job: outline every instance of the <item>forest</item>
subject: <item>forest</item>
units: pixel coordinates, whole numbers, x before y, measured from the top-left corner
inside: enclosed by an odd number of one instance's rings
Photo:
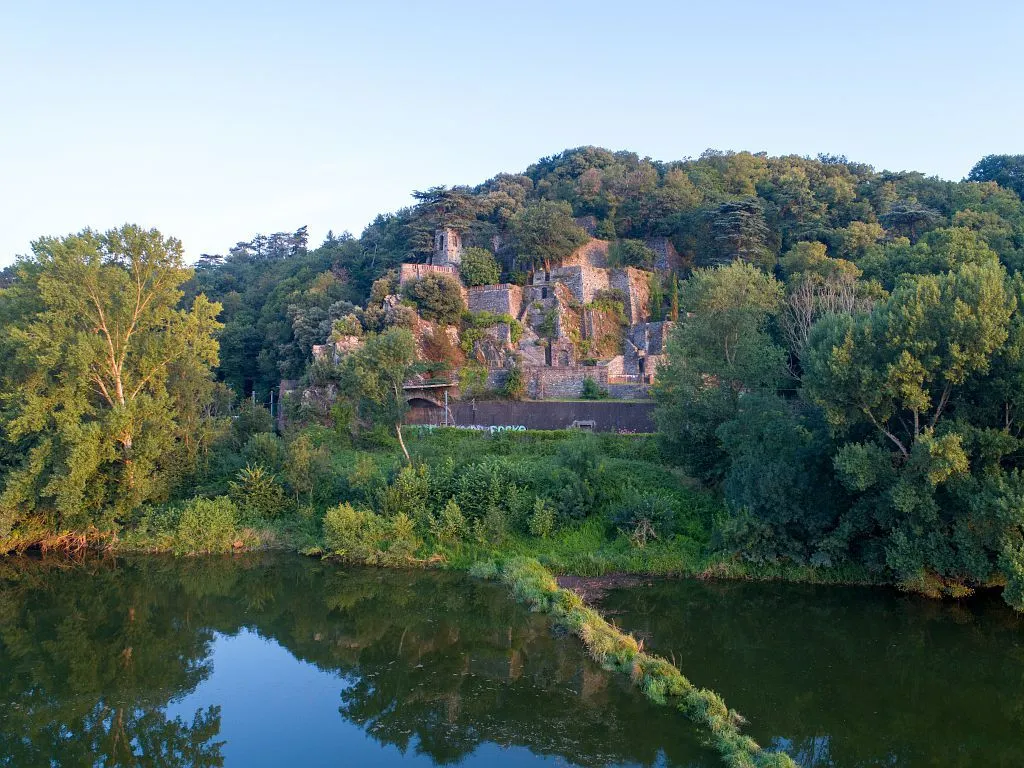
[[[558,571],[631,570],[891,583],[930,595],[963,596],[981,587],[1002,587],[1007,603],[1024,610],[1024,322],[1024,156],[989,155],[958,183],[911,172],[882,172],[839,156],[802,157],[714,151],[673,163],[583,146],[474,186],[417,190],[414,206],[377,217],[358,237],[344,232],[310,248],[306,228],[254,237],[188,266],[180,241],[137,225],[40,239],[0,279],[0,551],[94,545],[187,552],[277,545],[364,562],[468,564],[486,552],[533,554]],[[457,228],[467,247],[461,276],[466,285],[525,282],[532,270],[556,263],[585,239],[584,216],[620,263],[651,267],[644,237],[667,236],[682,259],[652,290],[652,315],[676,320],[655,388],[656,436],[420,434],[400,426],[406,407],[400,385],[412,372],[466,364],[458,350],[437,350],[436,359],[418,360],[410,328],[416,316],[469,329],[475,321],[441,281],[422,280],[395,302],[397,266],[429,259],[438,227]],[[282,430],[266,408],[285,379],[336,393],[327,405],[285,404],[288,426]],[[361,348],[336,363],[313,362],[312,347],[349,334],[364,339]]]

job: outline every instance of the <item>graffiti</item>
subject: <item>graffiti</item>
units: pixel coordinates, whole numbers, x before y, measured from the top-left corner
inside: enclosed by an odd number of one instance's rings
[[[488,432],[492,434],[503,432],[524,432],[528,429],[523,425],[450,425],[446,426],[442,425],[433,425],[425,424],[423,425],[416,425],[416,429],[421,432],[429,432],[441,428],[471,430]]]

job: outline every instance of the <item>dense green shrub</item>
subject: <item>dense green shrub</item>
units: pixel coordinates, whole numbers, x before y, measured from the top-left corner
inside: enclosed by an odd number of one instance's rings
[[[492,252],[482,248],[470,247],[463,250],[460,268],[460,273],[463,282],[467,287],[497,284],[500,280],[501,270]]]
[[[545,499],[538,497],[534,500],[534,505],[529,520],[529,533],[534,536],[546,539],[555,531],[555,510],[553,505]]]
[[[393,483],[380,489],[378,496],[378,508],[383,516],[390,518],[403,514],[417,522],[426,523],[429,510],[428,506],[430,494],[430,474],[426,465],[422,464],[417,467],[404,466]]]
[[[231,499],[243,513],[259,518],[271,518],[280,514],[287,505],[285,491],[276,476],[261,466],[248,465],[238,473],[236,481],[229,483]]]
[[[194,498],[184,504],[179,515],[174,538],[174,551],[180,554],[192,554],[230,551],[237,538],[237,530],[238,512],[233,502],[224,496],[212,499]]]
[[[457,547],[467,538],[469,531],[466,519],[454,498],[451,498],[443,507],[437,516],[431,518],[429,528],[432,537],[440,544],[451,547]]]
[[[465,308],[460,287],[454,279],[446,275],[434,273],[429,273],[421,279],[408,283],[405,288],[405,294],[415,305],[420,315],[425,319],[445,324],[452,324],[458,321]]]
[[[583,382],[580,394],[580,398],[586,400],[597,400],[606,399],[610,396],[607,390],[599,386],[595,380],[590,377],[586,377]]]
[[[510,369],[506,380],[502,388],[502,394],[507,398],[513,400],[522,400],[526,393],[526,382],[521,368],[517,365]]]
[[[277,435],[271,432],[258,432],[249,438],[242,450],[242,455],[247,465],[260,466],[272,472],[277,472],[281,470],[284,464],[286,452],[284,443]]]
[[[254,403],[246,398],[238,407],[233,418],[232,425],[233,442],[236,449],[241,449],[254,434],[274,432],[274,423],[268,409],[259,404]]]
[[[382,518],[371,511],[355,509],[351,504],[345,502],[329,509],[325,515],[323,523],[324,537],[328,552],[346,561],[363,564],[374,564],[379,562],[382,547],[387,531],[387,524]]]
[[[635,545],[642,548],[651,540],[665,538],[672,535],[675,531],[677,514],[672,499],[665,494],[639,491],[634,485],[625,494],[625,501],[621,503],[612,518],[613,525]]]

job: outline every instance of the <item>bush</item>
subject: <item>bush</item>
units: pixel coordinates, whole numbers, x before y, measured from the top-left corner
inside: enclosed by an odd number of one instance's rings
[[[609,397],[608,391],[600,387],[593,378],[588,377],[584,379],[580,395],[581,399],[590,400],[598,400],[605,399]]]
[[[274,431],[273,419],[267,409],[246,399],[240,405],[232,421],[232,430],[233,440],[236,448],[241,449],[253,435],[260,433],[269,433]]]
[[[537,497],[534,502],[533,510],[530,516],[529,523],[529,533],[534,536],[544,539],[548,538],[554,531],[555,525],[555,510],[552,504],[541,497]]]
[[[280,471],[283,466],[285,458],[285,447],[282,440],[276,435],[270,432],[259,432],[249,438],[242,450],[242,455],[247,465],[260,466],[272,472]]]
[[[382,562],[389,565],[396,565],[405,564],[415,559],[415,555],[422,545],[422,541],[416,534],[414,519],[404,513],[400,513],[390,521],[387,548],[382,557]]]
[[[174,551],[179,554],[189,554],[223,552],[231,550],[237,538],[236,526],[238,517],[237,510],[233,502],[227,498],[222,496],[212,499],[194,498],[185,503],[180,514],[175,532]]]
[[[501,274],[500,268],[493,254],[489,251],[482,248],[470,247],[463,250],[460,272],[464,284],[469,287],[484,285],[492,285],[499,282]]]
[[[431,519],[430,524],[430,533],[437,542],[445,546],[456,547],[466,538],[468,531],[466,519],[454,498],[451,498],[445,505],[438,516]]]
[[[668,537],[675,531],[676,511],[671,499],[665,495],[656,493],[639,493],[634,490],[616,512],[613,518],[613,523],[623,535],[627,536],[634,545],[643,548],[650,540]]]
[[[237,480],[229,483],[229,494],[232,500],[244,513],[261,518],[271,518],[280,513],[286,506],[286,496],[283,488],[275,475],[263,467],[248,465],[238,473]]]
[[[465,308],[460,287],[456,281],[446,275],[432,273],[419,280],[407,284],[405,294],[415,304],[422,318],[445,324],[452,324],[458,321]]]
[[[356,509],[350,504],[346,502],[329,509],[325,515],[323,525],[325,542],[328,552],[350,562],[365,564],[374,564],[378,562],[381,554],[381,549],[387,527],[382,518],[370,511]]]
[[[510,371],[502,389],[502,394],[506,397],[513,400],[520,400],[525,396],[526,390],[526,383],[520,366],[515,366]]]

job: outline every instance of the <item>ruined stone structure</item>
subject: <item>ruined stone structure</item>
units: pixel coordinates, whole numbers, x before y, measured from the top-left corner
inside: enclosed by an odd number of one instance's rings
[[[435,230],[434,245],[434,251],[432,257],[432,264],[436,266],[445,266],[458,267],[461,263],[463,247],[460,233],[450,228]]]
[[[655,269],[660,270],[676,269],[680,266],[681,262],[679,255],[670,239],[663,236],[649,237],[645,241],[646,245],[653,250],[656,255],[656,260],[654,265]]]
[[[399,282],[403,287],[406,283],[422,279],[427,275],[434,273],[447,275],[458,281],[459,279],[459,272],[458,268],[451,266],[442,266],[431,264],[420,264],[404,263],[400,265]]]
[[[521,286],[510,284],[491,285],[472,287],[467,290],[467,301],[469,312],[490,312],[496,314],[506,314],[518,319],[522,309],[523,293]]]
[[[314,360],[328,359],[333,363],[337,364],[343,356],[359,348],[362,344],[362,338],[352,335],[338,337],[332,344],[331,342],[321,345],[313,345],[312,350]]]

